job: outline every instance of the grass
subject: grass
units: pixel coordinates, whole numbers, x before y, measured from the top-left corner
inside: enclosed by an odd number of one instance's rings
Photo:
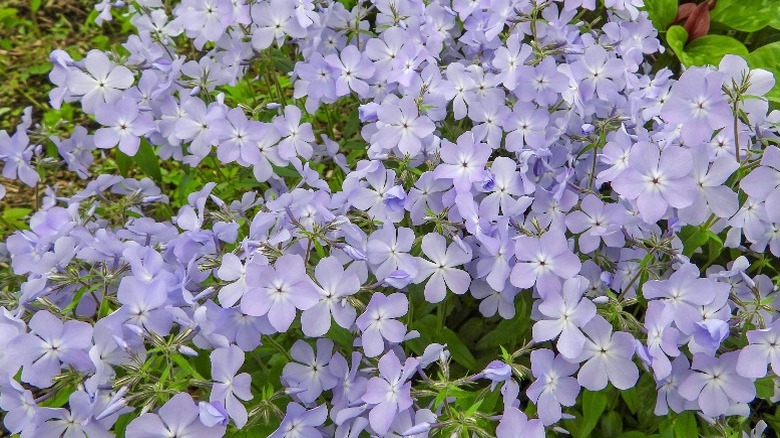
[[[49,55],[53,49],[64,49],[75,59],[80,59],[91,49],[107,49],[120,41],[121,29],[118,23],[107,23],[102,27],[97,26],[93,19],[96,14],[93,0],[0,0],[0,85],[0,129],[14,132],[24,109],[32,105],[36,122],[43,119],[47,126],[61,125],[65,134],[72,129],[73,124],[57,122],[82,122],[80,115],[74,114],[74,108],[67,106],[61,111],[53,110],[48,103],[48,93],[53,87],[48,77],[51,67]],[[46,180],[33,189],[18,182],[0,178],[8,193],[0,203],[3,211],[0,218],[9,213],[14,216],[25,210],[35,210],[41,198],[43,187],[49,185],[60,188],[73,185],[73,179],[60,172],[46,172]]]

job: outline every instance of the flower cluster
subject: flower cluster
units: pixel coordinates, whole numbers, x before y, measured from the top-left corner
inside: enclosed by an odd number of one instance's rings
[[[7,236],[0,246],[0,262],[7,264],[0,321],[0,402],[6,430],[24,436],[221,436],[234,429],[257,427],[275,438],[333,436],[424,437],[442,430],[457,436],[544,437],[546,431],[566,429],[583,390],[631,389],[646,381],[657,396],[655,415],[696,411],[706,423],[723,426],[728,416],[748,416],[757,394],[757,382],[780,382],[780,327],[773,261],[780,256],[780,113],[770,111],[764,95],[775,85],[772,75],[728,54],[718,67],[652,71],[652,56],[663,50],[640,0],[606,0],[604,8],[586,0],[372,0],[368,1],[208,0],[106,2],[98,4],[100,22],[127,13],[135,31],[122,45],[122,55],[93,50],[77,61],[63,51],[53,51],[51,106],[78,104],[91,124],[71,128],[69,136],[52,136],[27,113],[13,135],[0,131],[2,175],[34,187],[55,160],[86,182],[79,192],[62,194],[50,187],[26,228]],[[179,174],[180,203],[159,178],[93,174],[97,155],[143,164],[151,156]],[[502,321],[532,320],[525,331],[519,323],[486,356],[476,357],[454,331],[460,326],[501,328]],[[597,27],[583,18],[597,13],[605,21]],[[499,350],[520,337],[512,352]]]

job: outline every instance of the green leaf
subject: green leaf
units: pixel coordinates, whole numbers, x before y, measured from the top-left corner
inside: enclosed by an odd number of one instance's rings
[[[683,413],[676,418],[675,417],[673,429],[675,438],[684,438],[697,437],[699,436],[696,418],[692,412],[688,411]]]
[[[645,0],[645,7],[648,13],[649,17],[653,23],[655,28],[660,31],[665,31],[676,17],[678,5],[677,0]]]
[[[761,47],[750,53],[746,58],[751,68],[760,68],[770,71],[775,77],[776,83],[774,88],[765,96],[770,100],[776,102],[780,102],[780,84],[778,80],[780,77],[780,42],[775,42]]]
[[[481,337],[476,346],[477,350],[493,350],[506,347],[512,350],[520,342],[522,342],[530,338],[530,319],[519,317],[509,319],[503,320],[492,330]],[[519,299],[515,303],[516,311],[516,315],[526,315],[528,311],[525,300]]]
[[[30,7],[33,12],[37,12],[39,9],[41,4],[41,0],[31,0],[30,3]]]
[[[191,375],[199,379],[204,379],[187,360],[182,356],[178,354],[171,354],[171,358],[174,362],[185,370]]]
[[[123,152],[117,149],[116,151],[116,155],[115,159],[119,172],[123,177],[127,177],[132,164],[132,158]]]
[[[593,392],[585,390],[582,398],[583,414],[583,418],[577,434],[577,438],[582,437],[589,437],[599,421],[606,407],[607,401],[606,395],[602,392]]]
[[[678,57],[679,58],[684,52],[684,47],[686,43],[688,38],[688,34],[684,27],[676,25],[669,28],[666,34],[666,39],[669,46]]]
[[[682,241],[684,249],[684,255],[689,257],[698,249],[704,246],[710,238],[710,233],[708,229],[702,229],[698,227],[686,226],[681,230],[680,237]]]
[[[417,344],[422,343],[426,345],[435,342],[446,344],[453,360],[469,370],[476,370],[480,368],[469,347],[464,344],[459,336],[453,331],[447,327],[440,328],[436,316],[429,314],[411,324],[412,328],[418,330],[421,334],[420,338],[408,341],[411,344]]]
[[[778,12],[776,0],[719,0],[716,6],[710,13],[710,20],[724,24],[734,29],[745,32],[753,32],[768,26]]]
[[[636,414],[638,407],[640,403],[639,397],[636,388],[631,388],[624,391],[620,391],[620,395],[623,400],[626,404],[632,414]]]
[[[689,65],[712,65],[717,66],[725,54],[733,54],[738,55],[744,58],[748,55],[748,51],[744,44],[738,40],[729,36],[721,35],[708,35],[696,39],[685,46],[685,54]]]
[[[717,66],[725,54],[735,54],[743,57],[747,57],[748,51],[744,44],[734,38],[723,35],[707,35],[687,43],[688,38],[688,34],[682,26],[672,26],[667,32],[667,43],[675,53],[682,64],[687,67],[692,66],[713,65]]]
[[[774,396],[774,382],[772,377],[767,377],[760,379],[756,380],[755,383],[758,398],[768,399]]]
[[[162,181],[162,177],[159,164],[159,160],[153,147],[144,139],[141,144],[135,156],[133,156],[133,160],[144,173],[155,181],[160,182]]]
[[[616,411],[609,411],[602,415],[600,420],[601,430],[600,436],[612,437],[617,436],[621,434],[623,430],[623,421],[621,415]]]

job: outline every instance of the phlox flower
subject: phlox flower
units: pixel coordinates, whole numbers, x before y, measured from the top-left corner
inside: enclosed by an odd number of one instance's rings
[[[381,293],[374,293],[365,310],[356,320],[356,324],[362,333],[361,339],[365,354],[369,357],[375,357],[385,351],[384,339],[395,344],[403,341],[406,335],[406,326],[395,319],[405,315],[408,311],[409,305],[407,297],[401,293],[394,293],[388,296]]]
[[[552,425],[562,418],[561,406],[573,406],[580,391],[580,386],[576,379],[570,376],[577,371],[578,365],[568,361],[560,355],[556,356],[550,349],[539,349],[531,352],[531,362],[532,374],[536,380],[527,388],[526,393],[531,402],[536,405],[539,418],[545,425]]]
[[[648,142],[639,142],[632,147],[630,154],[628,167],[612,181],[612,185],[618,193],[632,200],[636,199],[642,219],[647,223],[655,223],[663,217],[668,207],[681,208],[687,207],[693,203],[697,195],[695,185],[689,175],[693,166],[692,156],[688,150],[675,146],[669,146],[660,151],[658,146]]]

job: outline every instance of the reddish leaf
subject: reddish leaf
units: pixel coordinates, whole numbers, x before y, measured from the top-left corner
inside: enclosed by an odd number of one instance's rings
[[[678,9],[677,14],[671,25],[679,25],[684,23],[696,7],[697,5],[693,3],[686,3],[679,6]]]
[[[704,3],[700,4],[691,12],[686,21],[684,27],[688,34],[688,43],[707,34],[709,32],[710,24],[709,1]]]

